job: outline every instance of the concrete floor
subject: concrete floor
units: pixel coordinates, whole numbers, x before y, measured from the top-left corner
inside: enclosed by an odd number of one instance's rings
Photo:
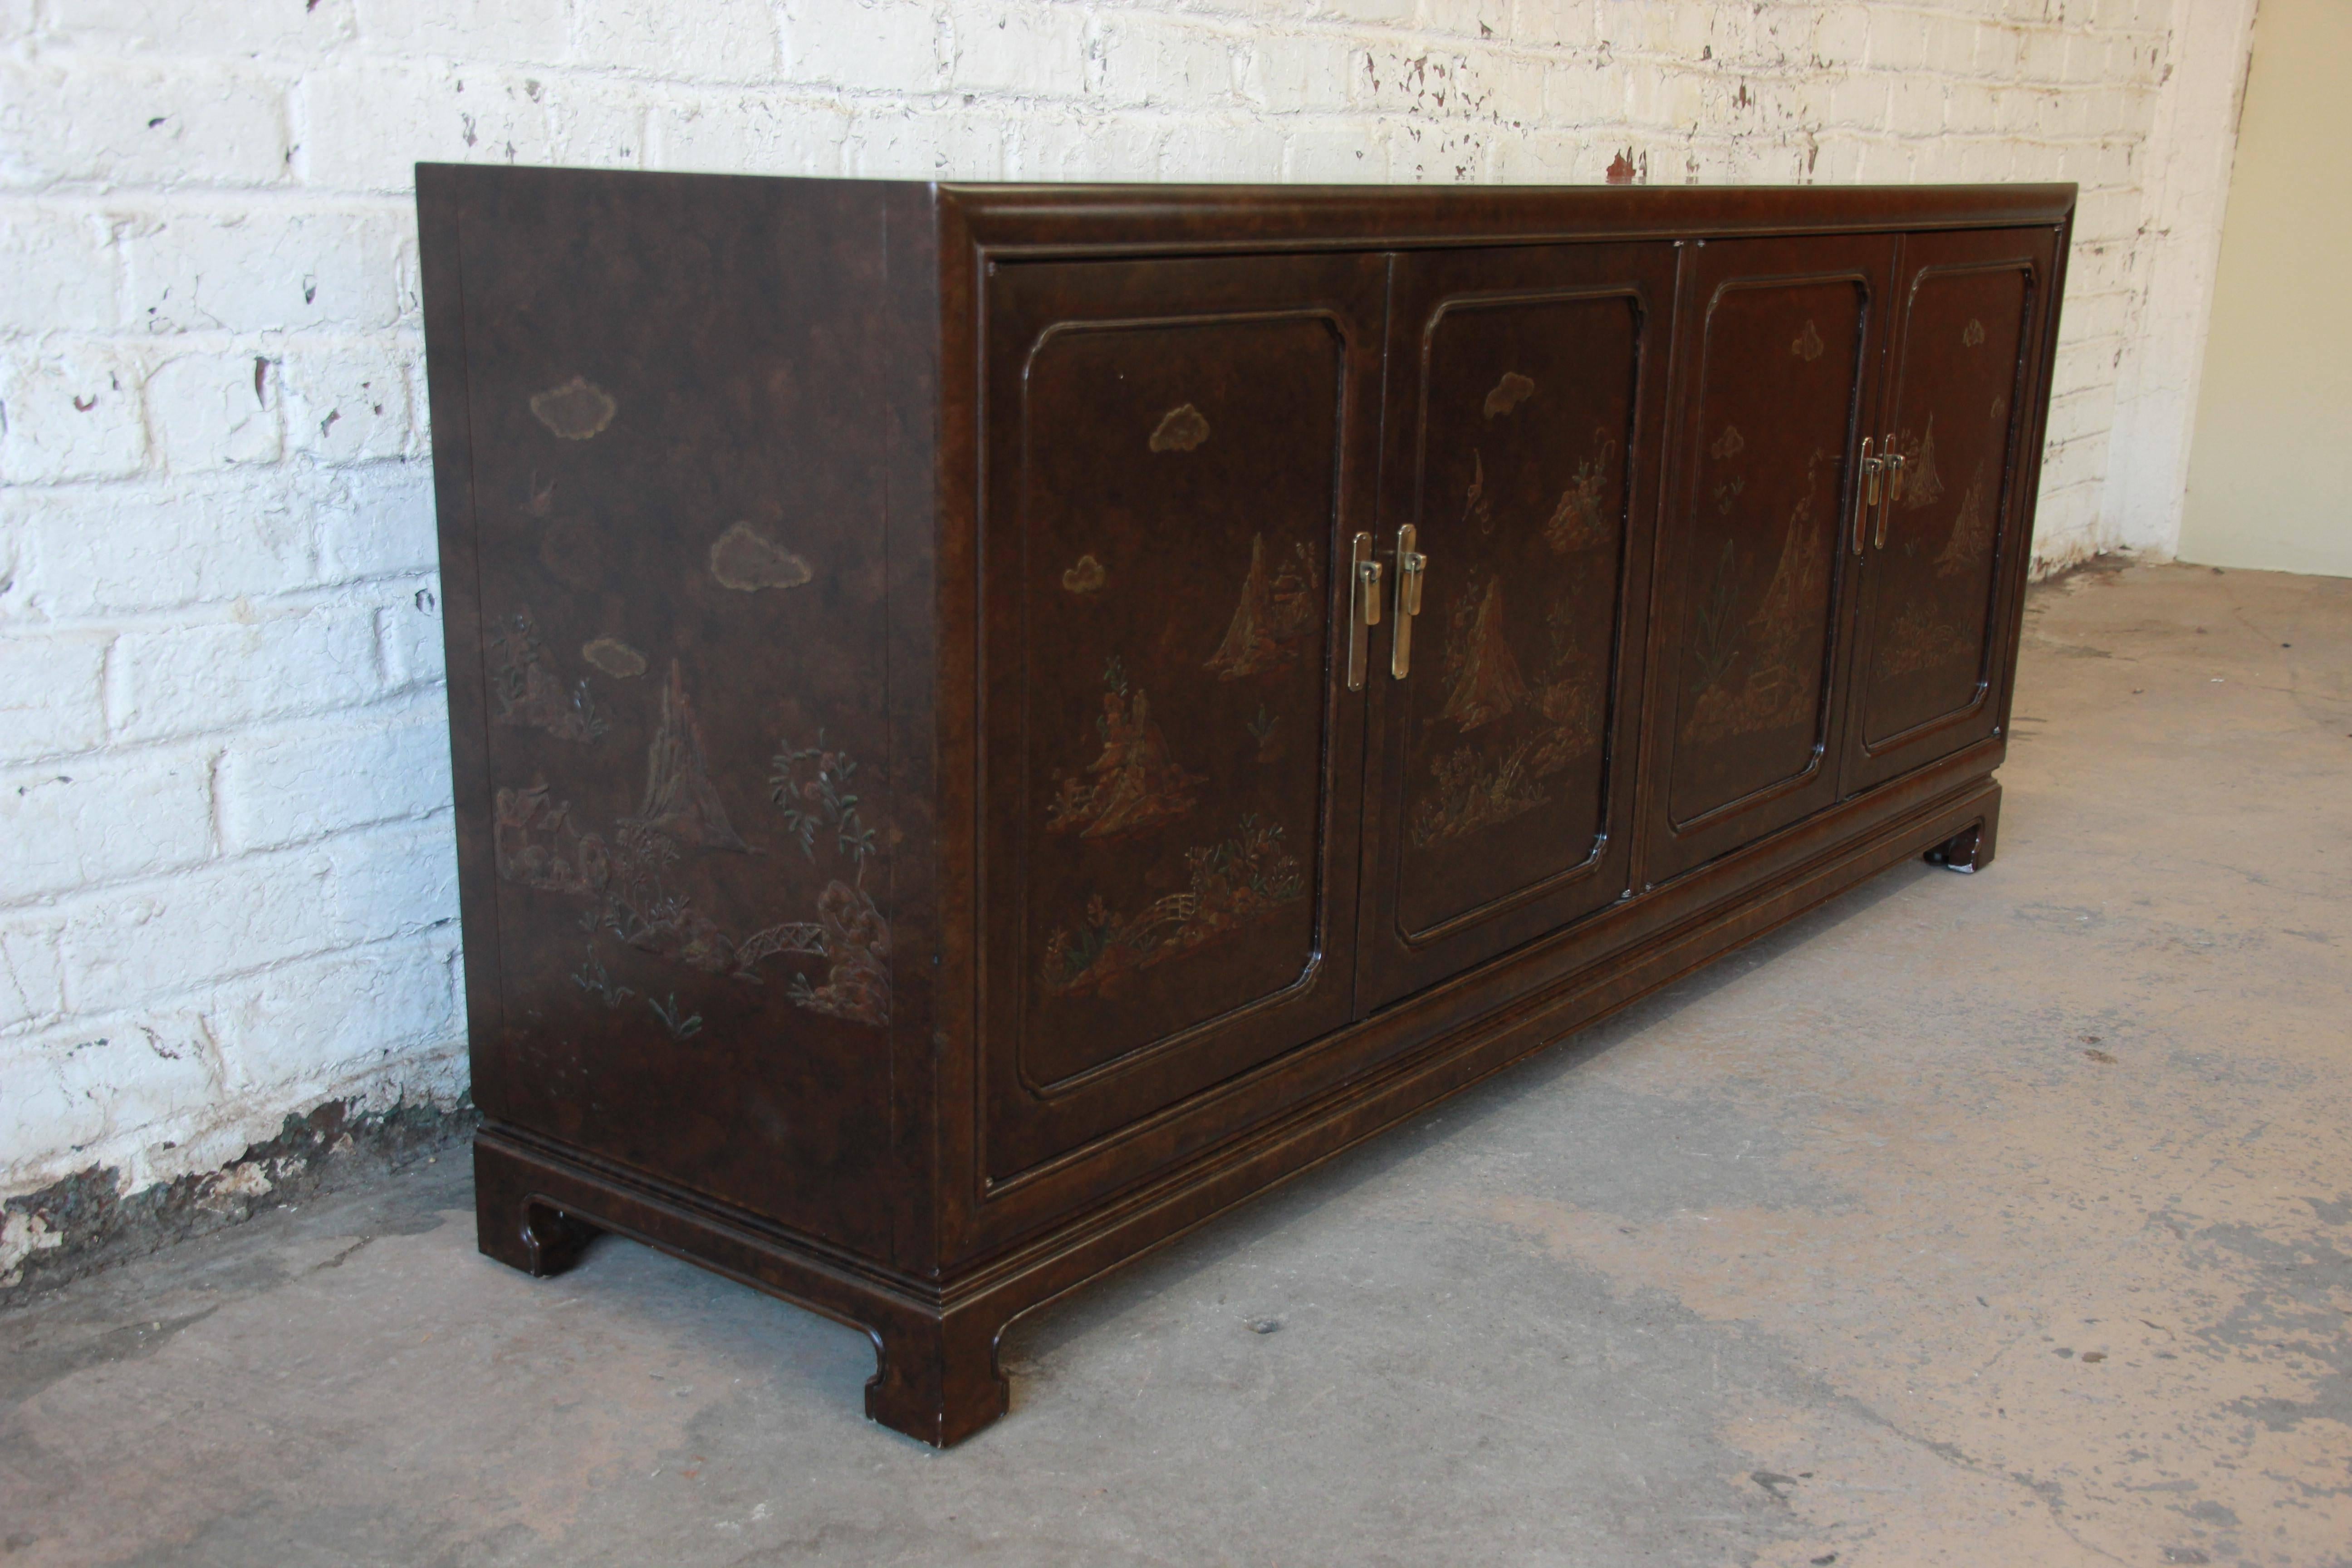
[[[475,1255],[462,1160],[108,1272],[0,1321],[0,1563],[29,1564],[2352,1564],[2352,582],[2173,567],[2082,574],[2033,597],[1999,863],[1972,879],[1910,865],[1534,1062],[1014,1328],[1013,1414],[975,1441],[938,1456],[861,1420],[870,1352],[859,1335],[625,1243],[603,1242],[574,1275],[536,1284]]]

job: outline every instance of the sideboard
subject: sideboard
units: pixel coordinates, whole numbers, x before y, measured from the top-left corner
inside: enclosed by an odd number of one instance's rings
[[[630,1237],[867,1331],[879,1354],[868,1415],[929,1444],[953,1444],[1006,1408],[995,1349],[1006,1321],[1912,856],[1974,870],[1990,858],[2074,187],[1462,189],[966,185],[421,165],[418,194],[483,1252],[537,1276],[562,1271],[601,1231]]]

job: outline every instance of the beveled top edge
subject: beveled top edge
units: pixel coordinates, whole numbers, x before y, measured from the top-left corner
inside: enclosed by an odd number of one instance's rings
[[[1688,184],[1673,185],[1498,184],[1292,184],[1270,182],[991,182],[929,181],[940,192],[965,199],[1049,201],[1059,205],[1131,201],[1138,193],[1152,193],[1164,200],[1190,205],[1231,203],[1239,195],[1319,203],[1418,198],[1455,202],[1500,195],[1649,201],[1720,197],[1732,195],[1832,198],[1867,195],[1938,198],[2038,197],[2046,201],[2071,201],[2078,187],[2072,182],[1923,183],[1844,185],[1822,184]]]
[[[1011,254],[1175,244],[1219,248],[1371,244],[1403,247],[1601,238],[1682,237],[1855,230],[2064,225],[2073,214],[2078,187],[2071,184],[1864,186],[1479,186],[1027,184],[940,184],[941,205],[983,249]]]

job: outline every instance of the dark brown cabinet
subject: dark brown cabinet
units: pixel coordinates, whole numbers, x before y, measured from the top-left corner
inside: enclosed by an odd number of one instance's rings
[[[927,1442],[954,1442],[1004,1408],[993,1347],[1007,1320],[1913,854],[1969,868],[1989,858],[2071,187],[1819,191],[1482,191],[966,187],[425,166],[419,191],[478,1141],[481,1247],[534,1274],[560,1271],[599,1230],[632,1236],[868,1330],[880,1354],[868,1412]]]

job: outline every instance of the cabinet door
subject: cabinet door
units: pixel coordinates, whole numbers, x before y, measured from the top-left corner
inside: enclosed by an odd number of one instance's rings
[[[1898,270],[1897,322],[1881,443],[1902,459],[1853,542],[1862,562],[1853,720],[1845,757],[1847,792],[1870,786],[1992,735],[2000,721],[1994,682],[2029,542],[2031,443],[2041,402],[2039,376],[2055,235],[2038,229],[1919,235],[1905,239]]]
[[[1005,1179],[1349,1021],[1362,781],[1361,699],[1345,689],[1347,563],[1353,533],[1370,529],[1385,258],[1347,256],[1002,263],[985,279],[982,565],[985,1173]]]
[[[1653,886],[1832,804],[1837,797],[1842,629],[1852,575],[1843,542],[1880,353],[1881,316],[1895,243],[1889,237],[1856,236],[1732,241],[1688,247],[1679,336],[1677,417],[1660,541],[1641,880]]]
[[[1399,258],[1392,287],[1379,552],[1393,583],[1370,679],[1371,774],[1359,1001],[1368,1010],[1616,901],[1627,892],[1641,637],[1656,490],[1675,250],[1669,242],[1432,253]],[[1409,538],[1422,558],[1416,616],[1397,551]]]

